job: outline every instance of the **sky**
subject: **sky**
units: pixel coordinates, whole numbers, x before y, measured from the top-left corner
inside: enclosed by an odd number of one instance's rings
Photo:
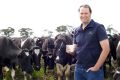
[[[120,11],[119,6],[120,8],[119,1],[120,0],[0,0],[0,29],[6,29],[7,27],[11,27],[15,29],[16,30],[15,35],[18,36],[19,34],[17,31],[18,29],[23,28],[31,28],[33,31],[35,36],[40,36],[44,34],[42,31],[45,29],[47,29],[51,31],[55,31],[56,27],[60,26],[61,25],[70,25],[76,27],[78,27],[80,24],[78,9],[81,4],[88,4],[91,6],[92,10],[92,19],[102,24],[104,24],[105,27],[107,27],[110,25],[119,32],[120,32],[120,24],[119,20],[120,16]]]

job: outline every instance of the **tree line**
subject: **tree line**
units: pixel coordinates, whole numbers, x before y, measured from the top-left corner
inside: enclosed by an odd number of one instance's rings
[[[32,36],[34,32],[33,31],[31,28],[22,28],[18,30],[19,33],[21,37],[28,37]],[[5,29],[1,29],[0,31],[0,35],[10,37],[14,35],[15,35],[15,29],[11,27],[9,27]],[[70,34],[71,30],[72,32],[73,26],[66,25],[62,25],[55,28],[57,29],[55,29],[58,33],[65,32],[63,33],[69,32]],[[53,32],[46,29],[44,31],[48,32],[49,35],[52,35]]]
[[[66,25],[62,25],[57,27],[56,28],[55,30],[59,33],[63,32],[61,33],[67,33],[71,34],[74,30],[74,26]],[[22,28],[18,30],[19,33],[21,37],[28,37],[32,36],[34,32],[33,31],[31,28]],[[0,31],[0,35],[6,36],[9,37],[13,36],[15,33],[15,29],[11,27],[9,27],[5,29],[1,29]],[[119,32],[113,28],[112,25],[109,25],[106,29],[107,32],[111,34],[112,34],[112,31],[114,34],[117,33]],[[49,35],[50,36],[51,36],[53,32],[46,29],[44,31],[48,33]]]

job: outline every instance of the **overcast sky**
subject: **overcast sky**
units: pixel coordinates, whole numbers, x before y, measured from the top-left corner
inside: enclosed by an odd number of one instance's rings
[[[42,34],[41,31],[45,29],[52,30],[52,31],[56,29],[56,27],[60,26],[61,25],[69,25],[74,26],[76,27],[80,25],[79,15],[78,13],[78,9],[81,4],[85,4],[85,3],[90,5],[92,9],[93,13],[92,14],[92,19],[94,19],[96,21],[105,25],[105,27],[112,24],[114,28],[118,30],[120,33],[120,8],[119,0],[0,0],[0,29],[11,27],[15,28],[17,30],[21,28],[25,27],[33,29],[34,33],[38,36]],[[17,36],[17,33],[16,34]]]

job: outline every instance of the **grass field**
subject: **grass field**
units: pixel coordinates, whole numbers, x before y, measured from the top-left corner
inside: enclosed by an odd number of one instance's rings
[[[51,72],[52,71],[47,71],[47,73],[48,74],[44,75],[43,62],[44,61],[42,61],[41,65],[42,63],[40,71],[34,71],[34,73],[32,75],[34,79],[35,80],[57,80],[56,78],[57,76],[56,75],[56,68],[55,71],[54,69],[55,73]],[[18,68],[17,70],[16,68],[16,73],[15,80],[23,80],[23,76],[22,71]],[[107,78],[104,79],[107,80],[114,80],[112,78],[113,74],[110,74],[110,70],[107,70]],[[10,71],[9,71],[5,74],[3,75],[6,77],[3,77],[7,80],[12,80],[10,76]],[[72,70],[71,76],[71,80],[74,80],[73,77],[74,74]],[[28,80],[31,80],[29,78],[28,76]]]
[[[41,64],[43,65],[41,65],[41,69],[38,71],[34,71],[32,75],[34,79],[35,80],[39,79],[40,80],[55,80],[55,76],[53,76],[54,74],[48,71],[47,72],[46,76],[44,73],[43,62],[43,60]],[[16,71],[15,78],[15,80],[23,80],[24,79],[23,76],[22,71],[18,68],[14,71]],[[12,80],[11,75],[11,71],[10,70],[4,73],[4,79],[7,80]],[[30,80],[28,76],[27,75],[27,80]]]
[[[57,80],[56,77],[57,76],[51,73],[52,72],[47,72],[47,74],[45,76],[44,73],[43,67],[41,67],[40,71],[36,72],[38,71],[34,71],[33,76],[34,80],[38,80],[36,79],[43,80]],[[21,71],[22,70],[17,69],[16,71],[16,75],[15,80],[23,80],[23,75]],[[5,79],[8,80],[12,80],[10,76],[10,72],[9,70],[6,74],[6,75]],[[113,76],[108,73],[108,77],[104,79],[107,80],[113,80],[112,77]],[[74,80],[73,77],[74,74],[72,72],[71,76],[71,80]],[[29,80],[29,78],[27,79]],[[54,75],[54,76],[53,77],[53,75]]]

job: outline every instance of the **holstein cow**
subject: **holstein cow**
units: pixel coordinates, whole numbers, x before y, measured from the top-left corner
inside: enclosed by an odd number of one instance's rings
[[[32,55],[31,53],[32,57],[33,63],[32,62],[34,70],[39,71],[41,67],[41,62],[40,64],[42,52],[41,53],[42,50],[38,47],[40,46],[37,46],[33,48],[32,51]]]
[[[32,76],[31,76],[33,72],[32,61],[32,56],[30,54],[28,49],[23,49],[25,50],[22,50],[21,54],[18,56],[20,65],[20,69],[21,68],[24,75],[24,80],[27,80],[26,75],[27,74],[29,74],[30,79],[32,79]]]
[[[120,68],[119,67],[120,67],[120,49],[119,49],[120,47],[119,47],[119,43],[118,43],[120,39],[120,35],[117,34],[112,35],[108,34],[109,42],[110,43],[110,53],[108,57],[107,62],[104,63],[108,63],[111,66],[111,62],[114,62],[114,64],[113,64],[114,68],[116,68],[115,71],[114,75],[113,75],[113,78],[114,80],[119,80],[120,79]],[[115,63],[117,61],[117,65],[116,65],[116,63]],[[112,74],[114,71],[113,71],[110,69],[112,71]],[[106,71],[105,71],[105,75],[106,75]],[[113,58],[113,59],[110,59]],[[117,66],[118,66],[118,67]],[[117,68],[116,67],[117,67]],[[106,69],[105,69],[106,70]]]
[[[28,74],[29,74],[30,78],[33,78],[31,76],[33,72],[33,66],[32,68],[33,61],[36,62],[37,61],[38,62],[40,61],[34,60],[32,60],[37,58],[33,58],[33,56],[32,55],[34,54],[32,54],[34,49],[35,46],[36,48],[36,46],[35,42],[33,38],[24,38],[22,39],[21,40],[21,48],[23,51],[19,56],[19,62],[22,70],[24,74],[24,79],[25,80],[26,80],[26,76],[25,75]],[[35,64],[33,65],[38,67],[38,65]]]
[[[116,67],[116,60],[118,63],[117,59],[118,61],[117,57],[118,57],[116,50],[118,43],[120,39],[120,36],[117,34],[113,34],[115,35],[108,34],[108,36],[110,47],[110,51],[108,56],[105,62],[103,67],[104,71],[104,76],[107,77],[106,64],[110,65],[109,66],[109,73],[113,73],[115,71],[112,70],[110,70]],[[113,64],[113,65],[112,66],[112,64]]]
[[[115,72],[113,76],[113,79],[116,80],[120,80],[120,35],[117,35],[117,38],[119,41],[117,45],[116,51],[117,55],[116,53],[117,61],[117,66],[118,66],[115,70]]]
[[[109,55],[108,55],[106,60],[103,66],[104,72],[104,77],[107,77],[106,64],[110,65],[109,66],[109,70],[113,69],[112,68],[112,59],[116,60],[116,48],[114,42],[115,39],[114,38],[112,35],[108,34],[108,37],[110,46],[110,50]]]
[[[31,76],[33,72],[33,70],[38,70],[36,71],[40,70],[40,62],[41,56],[40,52],[41,54],[40,50],[41,51],[39,47],[35,45],[37,44],[36,43],[34,39],[32,38],[14,38],[13,41],[14,39],[14,43],[16,43],[22,50],[21,55],[20,53],[18,57],[20,68],[22,69],[24,76],[24,80],[26,80],[26,76],[24,75],[28,74],[30,77],[31,78],[33,77]],[[33,66],[34,64],[34,68]]]
[[[17,57],[19,54],[20,52],[21,54],[21,49],[13,43],[12,39],[11,39],[7,37],[0,37],[0,80],[4,79],[3,78],[2,68],[3,66],[7,66],[9,68],[13,68],[11,69],[15,68],[16,60],[17,62]],[[11,76],[13,76],[12,74]]]
[[[70,80],[70,69],[72,62],[72,57],[73,59],[72,55],[68,54],[66,51],[66,45],[72,45],[72,37],[65,34],[60,34],[58,35],[57,35],[55,39],[55,44],[54,42],[55,46],[55,52],[54,52],[56,56],[56,64],[57,72],[58,80],[62,80],[63,76],[67,77],[66,78],[66,80]]]
[[[44,62],[44,72],[46,75],[46,70],[47,68],[53,70],[54,68],[54,63],[55,65],[54,61],[55,57],[54,59],[54,39],[48,37],[48,39],[47,37],[43,43],[42,48]]]

